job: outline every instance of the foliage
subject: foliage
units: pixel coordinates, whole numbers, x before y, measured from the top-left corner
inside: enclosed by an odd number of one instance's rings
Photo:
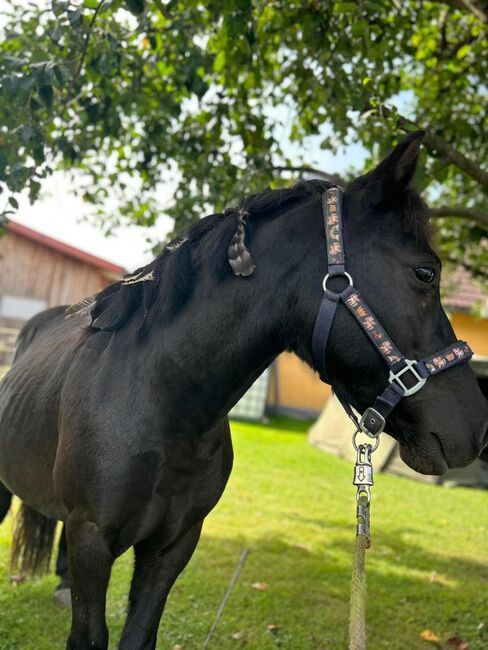
[[[191,562],[171,593],[159,636],[158,648],[200,649],[244,548],[251,550],[209,647],[224,650],[300,650],[345,648],[351,568],[355,526],[355,497],[350,464],[309,447],[304,435],[284,421],[279,431],[273,421],[270,427],[237,423],[232,426],[236,454],[234,470],[223,498],[205,524],[202,539]],[[372,515],[372,546],[367,555],[368,586],[367,621],[370,647],[380,650],[428,650],[433,647],[420,637],[429,629],[444,642],[457,635],[468,642],[470,650],[487,648],[486,618],[488,566],[485,552],[487,529],[485,492],[465,489],[445,489],[385,475],[376,474]],[[15,588],[7,581],[9,523],[0,527],[0,647],[4,650],[49,650],[59,647],[69,630],[70,613],[58,609],[52,597],[56,576],[27,581]],[[107,609],[112,648],[116,646],[125,616],[133,554],[128,553],[117,561],[112,574]]]
[[[175,229],[180,230],[208,209],[219,209],[250,191],[284,183],[315,163],[287,155],[289,141],[300,147],[312,136],[319,137],[322,148],[335,150],[347,142],[361,142],[374,160],[383,154],[404,130],[427,127],[425,166],[416,181],[445,209],[439,236],[447,256],[488,274],[487,209],[488,174],[479,165],[488,155],[486,100],[488,15],[475,0],[332,2],[328,0],[160,0],[68,0],[13,5],[0,47],[0,175],[9,203],[7,212],[16,208],[16,194],[26,187],[32,200],[37,199],[43,179],[57,167],[81,173],[83,198],[96,206],[105,223],[134,222],[149,225],[162,213],[157,190],[167,179],[178,179],[173,203],[166,212],[175,219]],[[460,208],[464,209],[463,222],[456,216]]]

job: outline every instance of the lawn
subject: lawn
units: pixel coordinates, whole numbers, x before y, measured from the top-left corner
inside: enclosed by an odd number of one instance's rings
[[[205,523],[202,540],[190,564],[176,584],[170,597],[159,635],[158,649],[200,650],[223,595],[244,548],[250,553],[210,646],[211,650],[249,649],[330,650],[346,648],[349,584],[355,524],[351,465],[311,448],[306,442],[303,425],[275,420],[267,427],[234,422],[235,468],[224,497]],[[422,631],[431,630],[444,642],[455,634],[469,642],[469,650],[488,648],[488,549],[487,492],[447,489],[382,475],[376,477],[372,516],[373,542],[367,558],[369,587],[368,624],[370,649],[428,650],[440,647],[421,639]],[[69,613],[58,608],[51,599],[56,579],[52,576],[27,581],[16,587],[9,585],[7,564],[11,521],[0,526],[0,650],[44,650],[62,647],[69,627]],[[132,558],[130,552],[116,561],[109,590],[107,618],[111,634],[111,648],[115,648],[123,624]]]

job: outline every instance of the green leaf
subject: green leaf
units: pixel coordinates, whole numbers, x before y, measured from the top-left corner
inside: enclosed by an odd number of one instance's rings
[[[41,186],[41,184],[37,181],[33,179],[31,179],[29,183],[29,199],[32,204],[38,197],[40,192]]]
[[[68,10],[68,19],[70,24],[72,28],[76,29],[80,27],[82,25],[83,19],[83,15],[80,9],[79,9],[72,11]]]
[[[84,0],[84,6],[90,9],[97,9],[100,3],[100,0]]]
[[[471,51],[471,46],[470,44],[466,44],[459,48],[456,54],[456,58],[459,60],[464,59]]]
[[[15,57],[11,56],[4,56],[2,59],[3,64],[8,68],[13,69],[21,67],[27,64],[28,64],[28,60],[24,58]]]
[[[62,87],[66,84],[65,83],[67,75],[67,70],[63,67],[59,65],[55,65],[53,68],[54,74],[55,76],[59,86]]]
[[[58,22],[55,26],[53,30],[51,32],[51,39],[56,43],[58,43],[63,35],[63,30],[64,32],[62,25]]]
[[[53,103],[54,93],[52,85],[45,85],[40,87],[39,91],[39,95],[48,109],[51,110]]]
[[[62,15],[67,10],[68,6],[68,2],[59,0],[60,1],[53,1],[52,4],[53,13],[58,17]]]
[[[27,145],[30,141],[34,134],[34,129],[29,125],[23,125],[19,128],[18,132],[18,136],[20,141],[23,145]]]
[[[220,50],[216,57],[214,61],[213,68],[215,72],[220,72],[225,68],[226,62],[226,54],[224,50]]]
[[[54,81],[53,62],[51,61],[43,61],[31,65],[30,68],[35,77],[36,81],[39,86],[50,85]]]
[[[34,87],[35,85],[35,79],[33,75],[29,74],[24,76],[20,79],[20,88],[21,92],[26,93],[30,92]]]
[[[340,13],[354,13],[357,11],[358,7],[357,3],[351,2],[335,2],[333,6],[333,12]]]
[[[143,12],[145,8],[145,4],[144,0],[125,0],[125,3],[130,11],[135,15],[139,15]]]
[[[37,142],[35,147],[33,147],[32,152],[36,165],[40,165],[45,162],[45,159],[44,146],[40,138],[38,142]]]
[[[9,204],[16,210],[18,210],[19,209],[19,205],[17,200],[12,196],[10,196],[8,200]]]
[[[0,79],[1,86],[3,94],[8,98],[12,100],[16,98],[19,92],[20,88],[21,78],[13,75],[6,75]]]

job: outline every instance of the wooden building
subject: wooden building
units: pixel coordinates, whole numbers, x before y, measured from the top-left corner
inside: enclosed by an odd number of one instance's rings
[[[11,348],[19,327],[32,316],[46,308],[57,305],[73,303],[99,291],[123,275],[126,271],[119,266],[12,221],[7,225],[5,234],[0,238],[0,357],[4,353],[4,364],[7,350]]]

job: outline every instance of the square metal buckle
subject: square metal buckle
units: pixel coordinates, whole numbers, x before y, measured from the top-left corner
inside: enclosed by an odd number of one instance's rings
[[[359,422],[359,424],[361,431],[370,437],[375,438],[383,431],[386,424],[384,417],[372,407],[368,407],[363,414]]]
[[[423,387],[426,382],[427,378],[421,376],[415,368],[417,361],[413,360],[405,359],[405,367],[404,367],[396,373],[390,370],[389,379],[390,384],[391,382],[396,381],[403,391],[405,397],[412,395],[419,391]],[[409,371],[410,371],[416,380],[416,384],[409,388],[405,384],[400,378],[404,374]]]

